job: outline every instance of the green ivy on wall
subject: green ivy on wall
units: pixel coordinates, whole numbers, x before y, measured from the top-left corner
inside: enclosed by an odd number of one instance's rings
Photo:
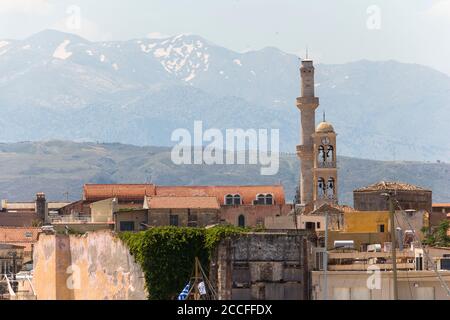
[[[248,229],[231,226],[217,226],[209,229],[195,228],[163,227],[152,228],[146,231],[135,233],[128,232],[119,234],[120,239],[129,247],[130,252],[141,266],[144,272],[146,285],[150,300],[166,300],[175,298],[181,291],[193,275],[195,257],[198,257],[202,265],[207,269],[211,258],[215,250],[221,239],[249,231]]]

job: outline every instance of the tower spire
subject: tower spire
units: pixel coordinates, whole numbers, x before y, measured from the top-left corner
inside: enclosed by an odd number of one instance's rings
[[[324,110],[323,115],[323,122],[326,122],[326,114]]]

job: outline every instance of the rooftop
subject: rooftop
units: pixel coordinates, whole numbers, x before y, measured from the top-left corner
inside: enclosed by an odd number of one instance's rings
[[[220,207],[216,197],[208,197],[202,196],[190,197],[157,196],[148,198],[148,207],[151,209],[213,209],[218,210]]]
[[[450,203],[434,203],[433,202],[432,207],[450,207]]]
[[[25,247],[25,251],[31,251],[31,244],[37,241],[38,235],[41,230],[40,228],[36,228],[32,227],[29,228],[25,227],[5,227],[1,226],[0,229],[0,244],[9,244],[23,246]]]
[[[323,122],[322,122],[317,126],[316,131],[318,133],[333,133],[335,132],[333,127],[331,123],[325,121]]]
[[[358,189],[356,189],[355,192],[360,192],[381,191],[431,191],[415,185],[399,182],[394,182],[383,181]]]
[[[150,197],[214,197],[222,204],[226,196],[230,194],[235,195],[239,194],[244,205],[252,205],[258,194],[269,194],[273,195],[276,204],[281,205],[285,204],[285,198],[284,189],[282,185],[227,186],[158,186],[151,184],[112,184],[108,185],[104,184],[98,185],[89,184],[84,186],[84,200],[93,202],[111,198],[117,198],[121,201],[143,201],[145,196]]]

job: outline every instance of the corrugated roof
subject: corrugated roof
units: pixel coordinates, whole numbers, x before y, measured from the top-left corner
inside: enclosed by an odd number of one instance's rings
[[[355,192],[376,191],[431,191],[421,187],[407,183],[397,182],[382,181],[359,189],[356,189]]]
[[[204,197],[200,196],[194,197],[175,197],[169,196],[165,197],[157,196],[148,198],[148,207],[151,209],[219,209],[220,207],[216,197]]]

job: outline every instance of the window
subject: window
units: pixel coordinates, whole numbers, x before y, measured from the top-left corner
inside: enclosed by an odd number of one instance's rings
[[[305,227],[307,230],[315,230],[315,225],[317,225],[313,222],[306,222]]]
[[[415,269],[418,271],[422,271],[423,269],[423,258],[421,255],[415,258]]]
[[[225,198],[225,204],[228,205],[233,205],[234,199],[233,195],[227,195]]]
[[[274,203],[273,195],[269,194],[261,194],[257,195],[257,200],[256,198],[255,204],[260,205],[273,205]]]
[[[121,232],[134,231],[134,222],[132,221],[120,221],[120,230]]]
[[[320,229],[321,227],[321,223],[319,222],[317,222],[317,229]]]
[[[188,210],[188,227],[197,227],[198,225],[198,219],[197,214],[191,214],[190,210]]]
[[[241,200],[241,196],[238,194],[234,195],[228,194],[230,195],[226,195],[225,200],[225,205],[240,205],[242,204]]]
[[[379,226],[378,224],[378,232],[380,233],[384,233],[385,231],[385,225],[384,224],[380,224]]]
[[[257,203],[260,205],[264,205],[265,203],[265,195],[261,194],[260,193],[257,197]]]
[[[178,215],[170,215],[170,219],[169,217],[170,222],[170,226],[179,226],[179,219]]]
[[[316,252],[315,257],[315,269],[318,271],[323,271],[324,269],[324,252],[322,251],[318,252]]]
[[[245,227],[245,217],[244,215],[240,215],[238,218],[238,226],[241,227]]]

